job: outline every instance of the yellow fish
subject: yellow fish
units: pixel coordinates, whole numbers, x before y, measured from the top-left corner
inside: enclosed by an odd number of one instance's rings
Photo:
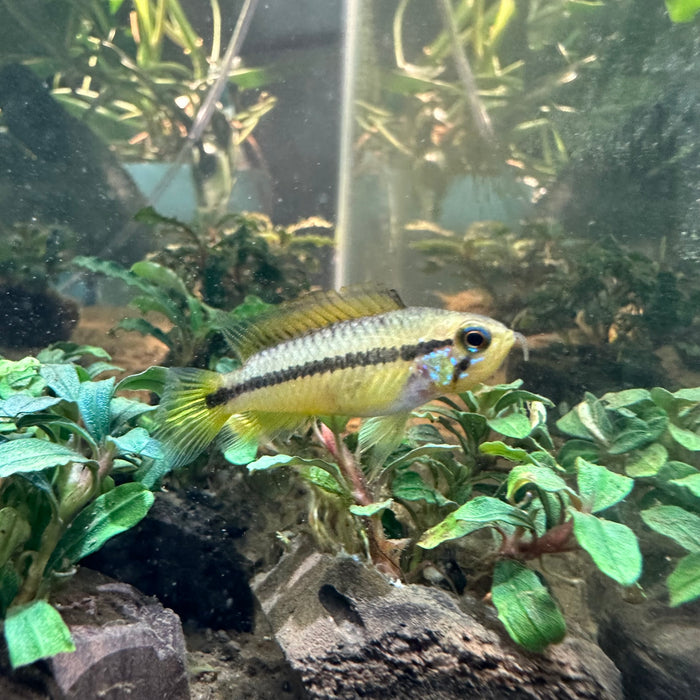
[[[486,380],[498,369],[519,335],[496,320],[481,315],[431,308],[405,307],[395,291],[329,292],[310,293],[298,300],[280,306],[251,323],[234,326],[227,335],[243,366],[227,375],[191,368],[170,370],[160,409],[161,426],[155,435],[163,442],[165,457],[173,468],[191,461],[222,432],[225,447],[253,458],[258,439],[300,426],[312,416],[376,416],[369,447],[402,430],[411,410],[444,394],[462,392]]]

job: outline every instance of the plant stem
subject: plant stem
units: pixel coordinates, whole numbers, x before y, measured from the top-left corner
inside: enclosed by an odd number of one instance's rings
[[[394,547],[386,538],[379,514],[374,516],[362,518],[363,525],[369,544],[369,555],[374,565],[389,577],[399,580],[403,578],[400,569],[391,553]],[[353,498],[357,505],[365,506],[375,502],[362,470],[348,450],[338,432],[334,430],[333,432],[335,443],[337,463],[341,473],[350,487]]]

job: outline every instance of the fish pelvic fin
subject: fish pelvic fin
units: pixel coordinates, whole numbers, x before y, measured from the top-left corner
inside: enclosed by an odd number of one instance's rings
[[[284,432],[291,432],[305,424],[310,420],[309,416],[290,413],[248,411],[235,414],[229,418],[222,430],[219,442],[226,460],[234,464],[247,464],[255,459],[259,442],[262,438],[271,439]]]
[[[206,397],[223,387],[223,378],[219,373],[193,368],[169,368],[165,389],[156,418],[160,424],[154,437],[161,441],[165,461],[174,469],[189,463],[213,441],[231,415],[231,410],[224,404],[209,406]]]
[[[402,442],[410,412],[401,412],[382,416],[369,418],[362,422],[359,432],[359,445],[362,452],[371,451],[370,477],[377,473],[384,464],[389,456]]]
[[[310,292],[295,300],[281,304],[251,320],[233,322],[221,328],[225,338],[238,357],[243,361],[261,350],[321,328],[346,320],[376,315],[405,307],[396,291],[372,287],[358,286],[343,289],[339,292],[334,290]]]

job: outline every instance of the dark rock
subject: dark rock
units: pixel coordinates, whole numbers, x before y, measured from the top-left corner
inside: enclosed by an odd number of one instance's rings
[[[671,608],[658,601],[632,603],[624,601],[614,592],[609,592],[603,597],[597,597],[598,604],[604,611],[599,620],[599,644],[621,671],[625,697],[636,700],[690,700],[698,697],[698,685],[700,674],[700,603],[689,604],[678,608]]]
[[[51,658],[11,672],[5,649],[0,657],[0,697],[10,699],[84,700],[94,698],[121,700],[127,697],[131,700],[188,700],[190,696],[186,668],[185,640],[179,618],[154,599],[146,597],[129,585],[119,583],[88,569],[80,569],[63,590],[58,592],[52,599],[70,629],[76,648],[76,652],[59,654]]]
[[[215,507],[202,498],[187,500],[173,493],[160,493],[146,518],[134,528],[109,542],[99,551],[85,560],[86,565],[130,584],[149,595],[154,595],[186,621],[192,621],[202,627],[250,631],[253,625],[254,601],[248,582],[249,570],[247,562],[235,549],[234,539],[241,534],[240,528],[223,517]]]
[[[466,600],[471,612],[460,609],[457,599],[443,591],[419,586],[393,586],[374,569],[350,557],[319,554],[299,548],[284,557],[270,573],[256,577],[252,586],[293,669],[300,673],[310,698],[414,698],[423,693],[432,700],[475,698],[622,698],[619,672],[595,644],[571,637],[541,655],[529,654],[516,647],[498,628],[496,618],[479,602]]]

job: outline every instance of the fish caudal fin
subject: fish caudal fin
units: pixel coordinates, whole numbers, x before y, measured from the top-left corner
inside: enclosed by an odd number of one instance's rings
[[[232,413],[225,404],[211,406],[207,405],[207,397],[223,386],[223,379],[219,373],[191,368],[169,369],[165,390],[160,403],[159,413],[160,425],[155,436],[162,444],[165,461],[174,469],[190,462],[214,440]]]

